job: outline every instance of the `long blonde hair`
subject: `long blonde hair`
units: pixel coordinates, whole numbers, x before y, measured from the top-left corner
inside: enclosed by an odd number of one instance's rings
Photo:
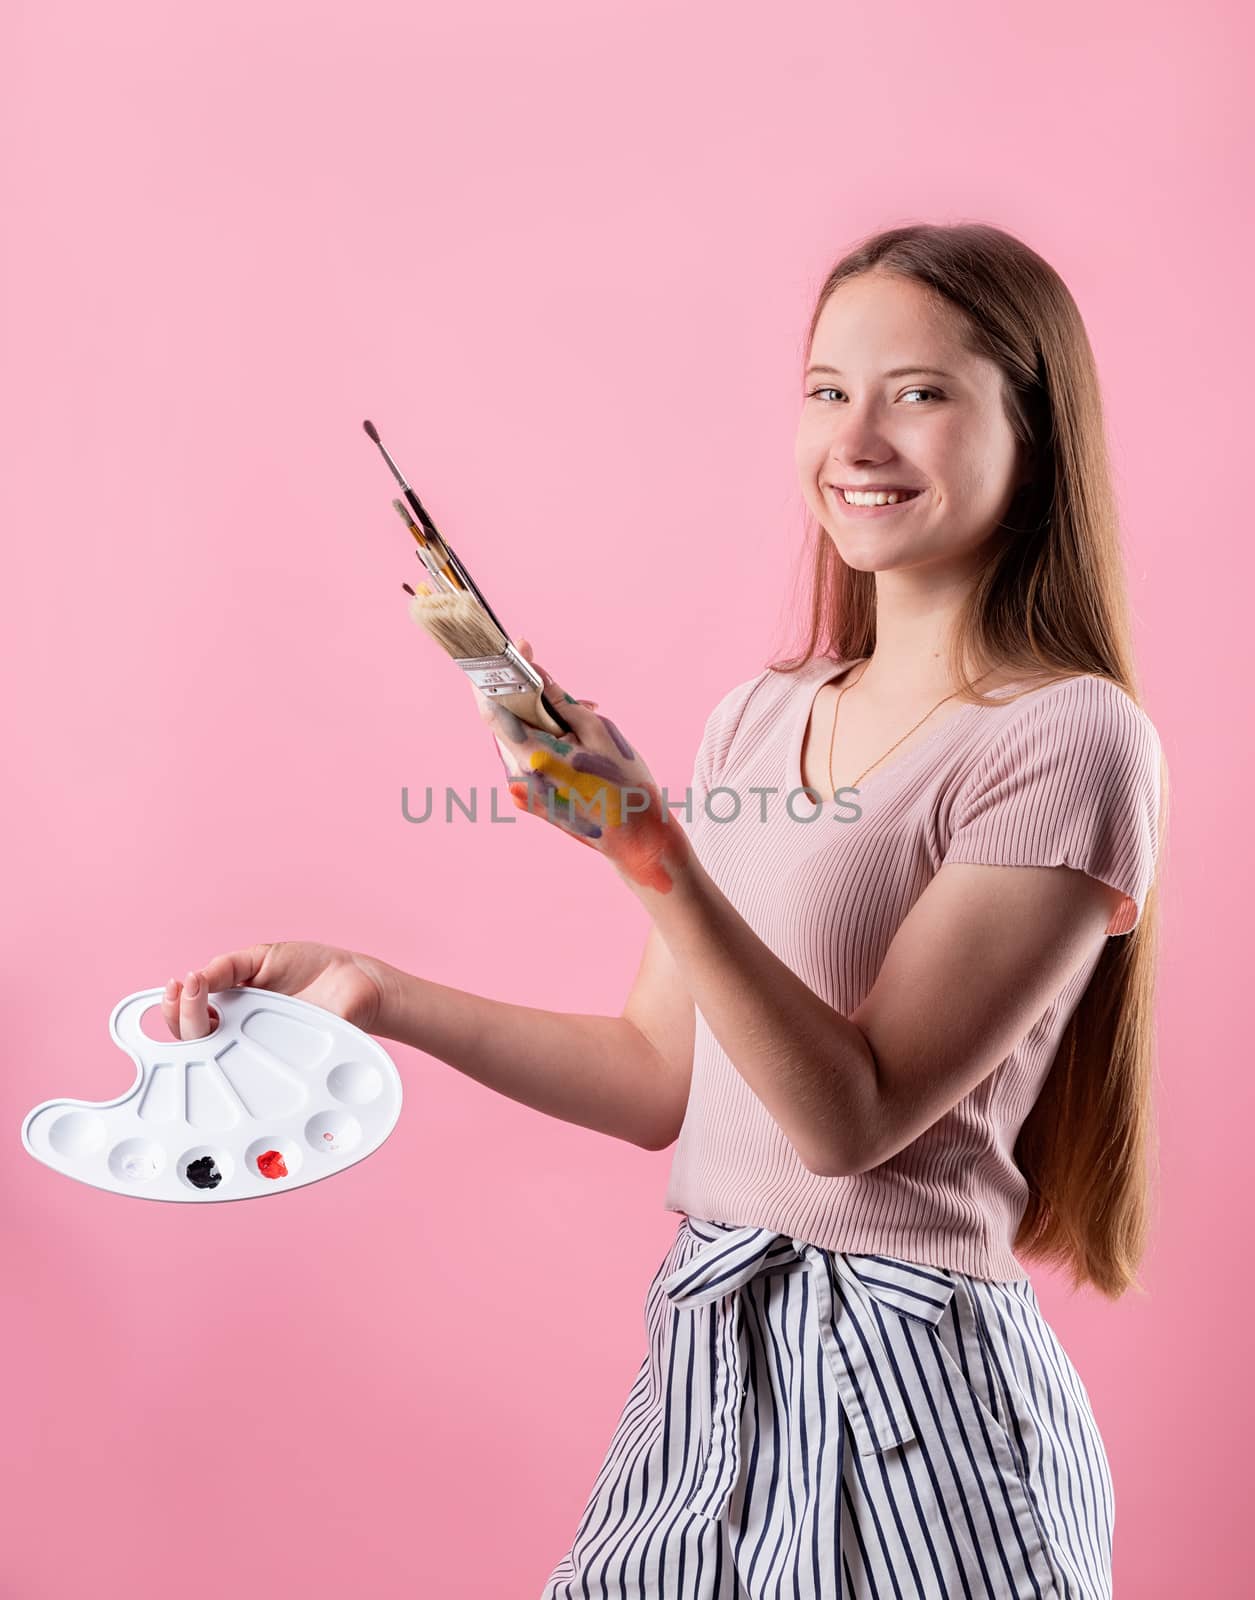
[[[964,314],[959,320],[970,349],[996,362],[1004,375],[1004,404],[1013,433],[1033,452],[1034,472],[989,543],[989,561],[969,593],[951,640],[950,670],[962,701],[984,703],[967,668],[1007,667],[1019,682],[1049,682],[1075,674],[1103,674],[1139,703],[1123,560],[1098,375],[1088,336],[1073,297],[1055,270],[1024,243],[990,224],[917,225],[883,231],[862,241],[830,271],[819,293],[805,343],[805,364],[823,307],[841,282],[872,271],[912,279]],[[1159,940],[1158,871],[1134,931],[1109,940],[1060,1045],[1046,1080],[1013,1150],[1030,1194],[1013,1245],[1025,1257],[1071,1269],[1074,1289],[1087,1281],[1113,1301],[1131,1287],[1145,1293],[1135,1274],[1148,1242],[1158,1140],[1153,1114],[1153,1012]],[[875,575],[847,567],[819,521],[810,516],[811,572],[809,636],[801,654],[771,665],[789,673],[821,654],[842,660],[869,656],[875,647]],[[1167,813],[1167,771],[1161,760],[1160,864]]]

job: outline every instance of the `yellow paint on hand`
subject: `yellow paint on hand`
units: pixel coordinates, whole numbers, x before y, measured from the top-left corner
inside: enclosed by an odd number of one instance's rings
[[[586,815],[608,827],[620,827],[625,820],[623,805],[624,797],[620,787],[597,775],[578,771],[563,759],[545,751],[534,751],[530,758],[530,767],[556,784],[559,798],[567,805],[571,804],[570,790],[574,789],[584,803]],[[599,791],[603,794],[600,804],[595,804]],[[643,814],[637,809],[630,816],[638,817]]]

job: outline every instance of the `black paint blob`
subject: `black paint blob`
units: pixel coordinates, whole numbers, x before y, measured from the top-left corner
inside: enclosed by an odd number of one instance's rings
[[[189,1182],[199,1189],[213,1189],[222,1181],[222,1176],[216,1167],[212,1157],[206,1156],[189,1163],[185,1173]]]

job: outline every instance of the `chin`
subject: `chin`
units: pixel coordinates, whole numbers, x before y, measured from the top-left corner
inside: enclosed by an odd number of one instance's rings
[[[935,538],[890,539],[870,526],[867,532],[851,539],[849,528],[833,529],[824,522],[824,530],[844,564],[852,570],[872,573],[940,565],[963,558],[966,553],[963,548],[941,547]]]
[[[858,541],[855,548],[827,530],[830,539],[842,561],[851,570],[875,573],[918,564],[921,558],[920,553],[909,549],[898,548],[892,551],[885,548],[873,548],[870,541]]]

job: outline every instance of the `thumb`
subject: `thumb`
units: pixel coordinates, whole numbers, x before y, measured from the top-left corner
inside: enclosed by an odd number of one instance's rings
[[[547,671],[535,661],[533,648],[528,640],[521,638],[516,641],[516,646],[528,661],[535,665],[541,676],[547,690],[551,690],[566,699],[566,692]],[[577,703],[591,709],[596,709],[597,702],[589,700],[577,700],[571,696],[571,703]]]
[[[540,674],[546,687],[556,687],[550,674],[536,662],[533,648],[528,640],[520,637],[516,642],[516,647],[519,651],[536,669]]]

